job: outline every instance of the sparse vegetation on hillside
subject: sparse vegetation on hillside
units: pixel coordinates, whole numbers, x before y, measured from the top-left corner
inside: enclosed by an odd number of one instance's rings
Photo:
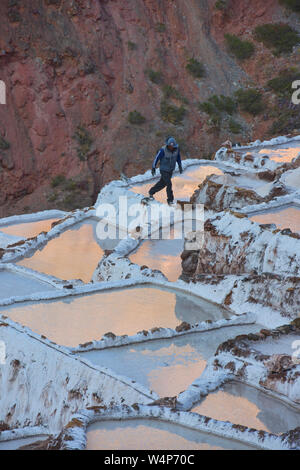
[[[233,134],[238,134],[242,132],[243,128],[237,121],[232,118],[230,118],[228,123],[228,127],[229,131]]]
[[[280,4],[284,5],[286,7],[291,10],[296,12],[300,12],[300,1],[298,0],[279,0]]]
[[[295,129],[300,129],[300,112],[296,109],[292,109],[286,108],[282,111],[281,111],[279,116],[273,123],[269,130],[269,133],[271,136],[287,134]],[[278,114],[278,110],[277,111]]]
[[[9,141],[8,143],[1,135],[0,137],[0,150],[4,151],[9,149],[10,147]]]
[[[163,76],[161,72],[160,71],[156,71],[152,69],[147,69],[145,72],[149,78],[152,82],[159,85],[160,84],[163,82]]]
[[[264,109],[264,105],[261,92],[256,89],[252,89],[241,89],[235,92],[235,96],[238,104],[241,110],[249,113],[255,116],[261,113]]]
[[[204,112],[210,116],[210,123],[212,127],[218,130],[221,130],[221,128],[228,128],[229,132],[236,134],[242,132],[243,128],[238,122],[231,117],[237,110],[237,104],[235,100],[230,97],[222,95],[218,96],[213,94],[206,102],[199,103],[199,109]]]
[[[53,177],[51,181],[51,185],[53,188],[58,186],[65,182],[66,181],[66,177],[63,175],[58,175],[54,177]]]
[[[205,69],[204,65],[195,59],[191,58],[188,62],[186,66],[186,70],[192,75],[196,78],[203,78],[205,75]]]
[[[215,4],[215,8],[219,10],[226,10],[228,6],[228,0],[217,0]]]
[[[74,136],[73,135],[73,139],[77,141],[78,144],[77,151],[78,158],[82,161],[85,161],[90,150],[93,142],[93,140],[91,136],[87,130],[82,126],[78,126]]]
[[[133,111],[131,111],[128,116],[128,120],[130,123],[131,124],[135,125],[139,125],[143,124],[146,120],[146,119],[142,114],[135,110]]]
[[[232,115],[236,110],[236,105],[235,101],[231,98],[223,95],[218,96],[213,94],[206,102],[199,103],[198,108],[202,111],[209,115],[211,124],[216,128],[220,128],[222,121],[222,119],[228,115]]]
[[[169,104],[166,100],[162,100],[160,108],[161,114],[162,119],[167,122],[177,125],[181,124],[186,114],[186,110],[183,106],[179,107]]]
[[[164,96],[165,99],[173,98],[183,103],[188,104],[188,101],[177,89],[170,85],[166,84],[164,85],[163,85],[162,89]]]
[[[267,86],[269,88],[273,91],[280,96],[284,96],[291,95],[293,91],[292,88],[292,83],[295,81],[300,79],[300,71],[295,68],[291,68],[289,69],[285,69],[280,72],[278,76],[268,81]]]
[[[285,53],[291,53],[294,46],[300,42],[300,37],[296,30],[295,30],[286,24],[265,24],[255,28],[254,34],[256,39],[261,42],[267,47],[271,49],[275,55],[279,55]]]
[[[242,40],[238,37],[234,35],[230,34],[225,34],[225,38],[228,50],[233,54],[234,54],[237,59],[242,61],[247,59],[249,58],[254,54],[255,50],[254,44],[251,42],[246,40]]]

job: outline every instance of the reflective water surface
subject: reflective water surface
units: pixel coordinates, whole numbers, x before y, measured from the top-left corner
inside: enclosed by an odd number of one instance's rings
[[[124,347],[80,353],[82,357],[97,365],[107,367],[118,373],[132,378],[163,397],[177,395],[188,388],[202,373],[206,366],[208,359],[215,354],[219,344],[240,334],[260,331],[258,325],[245,325],[241,326],[229,327],[202,333],[195,333],[175,338],[152,341],[142,344],[135,344]]]
[[[244,444],[207,434],[170,423],[143,419],[144,420],[133,420],[121,422],[109,421],[105,421],[92,424],[88,427],[87,438],[87,450],[188,450],[223,450],[227,449],[244,450],[253,448]]]
[[[26,238],[34,237],[43,231],[48,232],[51,228],[52,223],[58,219],[49,219],[38,221],[15,224],[7,226],[0,226],[0,231],[7,234],[16,236]]]
[[[300,208],[296,207],[288,207],[288,208],[266,211],[262,213],[250,216],[250,219],[257,223],[264,224],[269,224],[274,223],[277,227],[281,229],[288,228],[293,232],[300,232]]]
[[[55,276],[61,279],[80,279],[85,282],[89,282],[97,265],[104,253],[96,236],[97,220],[88,220],[70,228],[59,236],[49,241],[42,249],[35,252],[30,258],[26,258],[18,263],[19,264],[44,273]]]
[[[154,327],[167,327],[174,328],[183,321],[193,324],[203,320],[228,317],[229,313],[210,303],[195,298],[177,294],[169,291],[149,287],[141,288],[136,287],[123,290],[112,290],[100,293],[81,296],[68,297],[62,300],[32,303],[17,304],[19,306],[1,307],[0,311],[12,319],[47,337],[57,343],[69,346],[73,346],[96,339],[101,339],[104,333],[111,332],[117,335],[127,334],[132,335],[144,329],[148,330]]]
[[[222,389],[214,393],[210,393],[200,404],[194,407],[191,411],[220,420],[242,425],[260,430],[263,430],[278,434],[296,428],[300,422],[300,415],[299,411],[264,393],[256,389],[241,383],[228,383],[223,386]]]

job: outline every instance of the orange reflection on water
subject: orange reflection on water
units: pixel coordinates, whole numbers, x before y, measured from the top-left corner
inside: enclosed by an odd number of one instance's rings
[[[150,329],[156,326],[175,328],[180,322],[175,315],[175,308],[176,298],[175,294],[157,289],[147,288],[139,288],[123,290],[114,290],[107,292],[80,297],[67,298],[62,301],[44,302],[36,304],[28,304],[13,308],[6,309],[5,314],[15,321],[29,327],[40,334],[44,335],[58,344],[73,346],[96,339],[101,339],[104,333],[112,332],[118,335],[126,334],[131,335],[145,329]]]
[[[288,208],[279,210],[265,213],[256,215],[250,217],[251,220],[260,224],[272,223],[276,224],[279,229],[288,228],[294,232],[300,232],[300,209],[293,207]]]
[[[17,264],[63,279],[80,279],[85,282],[89,282],[98,263],[103,255],[103,251],[96,241],[94,235],[95,225],[91,223],[85,222],[82,226],[70,229],[63,233],[58,237],[50,241],[41,251],[39,249],[31,258],[26,258]]]
[[[160,397],[169,396],[174,396],[187,389],[189,385],[201,375],[206,366],[206,360],[199,360],[199,353],[193,347],[188,344],[183,346],[178,347],[173,343],[167,347],[163,348],[156,352],[157,356],[165,356],[167,361],[166,367],[162,367],[153,370],[148,374],[148,378],[150,389],[154,390]],[[154,357],[155,352],[146,350],[142,352],[144,355],[148,353]]]
[[[156,427],[139,424],[132,425],[128,424],[126,426],[113,423],[105,422],[101,425],[90,425],[87,435],[87,450],[180,450],[223,450],[222,446],[215,445],[213,441],[219,441],[221,440],[213,436],[206,436],[200,433],[194,432],[194,440],[189,440],[175,431],[173,432],[170,424],[170,431]],[[192,432],[186,433],[182,433],[192,436]]]
[[[277,162],[283,162],[281,163],[293,161],[291,160],[296,157],[297,157],[300,152],[300,147],[291,147],[287,148],[283,148],[273,149],[268,148],[262,149],[259,151],[259,155],[260,154],[268,155],[270,159]]]
[[[18,224],[16,224],[4,227],[0,227],[0,231],[10,235],[18,236],[19,237],[28,238],[33,237],[44,231],[48,232],[51,228],[51,224],[58,219],[49,219],[45,220]]]
[[[267,427],[257,416],[261,410],[254,404],[246,398],[235,396],[223,391],[217,391],[219,392],[209,394],[200,405],[194,407],[192,411],[221,421],[229,421],[234,424],[238,424],[253,428],[260,430],[270,431]]]
[[[167,277],[169,281],[176,281],[181,274],[182,270],[180,253],[183,251],[183,240],[145,240],[135,254],[130,255],[130,260],[134,263],[141,265],[145,265],[153,269],[157,269],[163,272],[163,274]],[[171,249],[171,247],[174,247],[174,254],[163,252]]]

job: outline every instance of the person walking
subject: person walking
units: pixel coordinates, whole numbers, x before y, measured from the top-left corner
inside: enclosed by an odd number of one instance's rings
[[[152,175],[155,176],[157,163],[160,162],[160,171],[161,177],[159,181],[149,190],[149,199],[154,200],[153,195],[161,190],[166,187],[167,197],[167,201],[169,205],[174,205],[174,196],[172,188],[172,175],[177,163],[179,168],[180,174],[183,172],[181,160],[180,150],[178,145],[174,137],[171,137],[166,140],[166,144],[159,150],[154,160],[152,167]]]

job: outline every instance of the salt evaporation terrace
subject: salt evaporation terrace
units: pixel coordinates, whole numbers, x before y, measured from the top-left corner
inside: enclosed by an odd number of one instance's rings
[[[126,423],[114,422],[94,423],[89,427],[87,435],[87,450],[99,450],[103,449],[112,450],[116,449],[123,450],[217,450],[227,450],[231,449],[238,450],[254,450],[254,448],[214,436],[167,423],[162,422],[156,423],[149,420],[138,420]]]
[[[110,368],[121,374],[131,377],[148,388],[155,391],[162,397],[175,395],[188,388],[191,383],[199,377],[206,367],[207,361],[215,352],[219,344],[240,334],[259,331],[259,325],[244,325],[224,328],[217,330],[201,332],[175,338],[159,340],[111,349],[95,350],[79,353],[83,358],[87,359],[92,363]]]
[[[279,434],[295,428],[299,425],[300,417],[300,411],[254,388],[244,384],[243,383],[226,383],[221,389],[205,397],[201,403],[193,407],[191,411],[207,416],[224,421],[229,421],[235,424],[243,425],[252,428],[264,430],[272,433]]]
[[[96,233],[98,220],[87,220],[77,224],[57,237],[49,241],[40,251],[36,251],[32,256],[19,262],[19,265],[45,273],[63,279],[80,279],[85,282],[89,282],[100,258],[103,256],[103,250],[99,243]]]
[[[281,209],[275,209],[251,215],[250,219],[260,224],[275,224],[279,229],[283,229],[288,228],[293,232],[300,233],[300,207],[293,206],[289,206]]]
[[[188,200],[193,192],[196,188],[208,175],[213,174],[223,174],[223,171],[219,168],[208,164],[206,165],[194,165],[187,169],[182,176],[178,176],[175,174],[172,180],[173,191],[176,199],[183,200]],[[149,189],[154,185],[153,181],[149,183],[136,185],[131,187],[130,189],[135,192],[143,195],[148,197]],[[166,203],[166,191],[165,189],[155,195],[154,196],[156,200],[162,203]],[[157,169],[157,175],[159,172]]]
[[[132,335],[143,329],[148,330],[156,326],[174,328],[184,321],[193,324],[208,320],[213,321],[230,317],[229,312],[205,301],[165,290],[149,287],[128,288],[123,290],[113,290],[83,296],[67,297],[62,300],[57,300],[35,303],[23,303],[16,306],[0,307],[1,313],[19,323],[29,327],[34,331],[45,336],[56,343],[74,347],[81,343],[85,343],[94,339],[100,339],[106,332],[112,332],[119,336],[123,334]]]
[[[0,392],[3,402],[0,413],[0,448],[39,447],[45,442],[45,448],[52,448],[59,442],[62,449],[271,449],[300,449],[295,427],[299,426],[300,399],[297,363],[282,372],[278,384],[271,365],[281,361],[291,361],[293,350],[289,341],[300,338],[298,333],[285,333],[286,329],[296,330],[298,313],[290,308],[288,315],[275,306],[245,300],[243,296],[249,282],[246,275],[241,295],[231,301],[232,291],[242,278],[231,274],[218,278],[205,273],[192,282],[179,278],[180,255],[184,247],[183,240],[99,240],[96,233],[98,205],[125,194],[131,203],[139,202],[154,181],[149,170],[145,175],[109,184],[101,191],[94,207],[67,213],[29,215],[0,221],[2,256],[0,270],[0,341],[7,342],[6,359],[0,381]],[[256,178],[259,168],[234,163],[224,152],[221,161],[216,158],[214,162],[187,160],[183,162],[184,174],[173,178],[176,199],[187,201],[200,183],[210,174],[227,175],[241,187],[259,189],[270,183]],[[270,149],[270,162],[278,166],[285,161],[290,165],[298,153],[300,137],[284,138],[236,149],[238,153],[260,154],[262,150]],[[268,223],[264,212],[297,209],[298,185],[290,185],[288,195],[274,198],[267,203],[243,209],[244,216],[263,218],[256,223]],[[235,355],[233,345],[247,337],[250,350],[240,357]],[[298,214],[290,211],[284,225],[297,232]],[[296,177],[297,169],[285,168],[289,181]],[[163,190],[155,200],[166,203]],[[286,373],[290,374],[288,388],[284,382]],[[297,285],[288,291],[293,295]],[[205,213],[207,219],[215,211]],[[251,374],[243,375],[250,367]]]

